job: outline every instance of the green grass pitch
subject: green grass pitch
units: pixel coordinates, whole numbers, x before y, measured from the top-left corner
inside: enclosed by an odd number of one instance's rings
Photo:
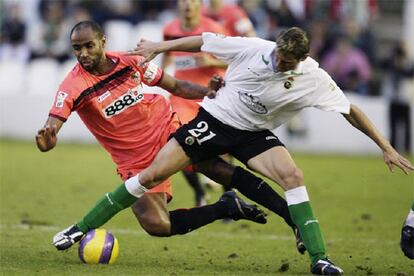
[[[58,231],[77,221],[104,193],[112,190],[121,183],[115,172],[115,167],[106,153],[98,145],[82,145],[62,144],[49,153],[39,153],[34,143],[0,140],[0,274],[5,275],[299,275],[309,274],[309,259],[296,253],[292,232],[275,214],[269,214],[266,226],[242,221],[226,224],[219,221],[187,235],[168,238],[151,237],[142,231],[130,210],[124,211],[104,226],[116,235],[120,244],[120,255],[115,265],[84,265],[77,257],[77,246],[65,252],[57,252],[51,244],[51,238]],[[307,155],[293,153],[293,157],[304,172],[308,190],[315,213],[320,222],[331,259],[343,268],[348,275],[414,275],[414,262],[404,257],[398,246],[401,226],[414,198],[414,174],[407,176],[400,172],[389,173],[380,156],[367,156]],[[179,174],[173,177],[175,197],[169,209],[191,207],[193,203],[192,193]],[[220,196],[220,191],[211,193],[212,203]]]

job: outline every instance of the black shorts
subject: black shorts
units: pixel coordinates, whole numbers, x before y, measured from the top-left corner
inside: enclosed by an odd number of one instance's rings
[[[282,142],[273,133],[268,130],[254,132],[250,131],[236,129],[221,122],[215,118],[201,107],[196,117],[187,124],[180,127],[173,136],[176,139],[193,163],[197,163],[201,161],[207,160],[222,154],[229,153],[236,158],[245,164],[250,159],[273,147],[280,146],[284,146]]]

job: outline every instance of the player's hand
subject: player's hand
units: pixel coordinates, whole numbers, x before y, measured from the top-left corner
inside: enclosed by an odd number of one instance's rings
[[[158,46],[158,43],[150,41],[145,39],[141,39],[136,48],[127,52],[127,55],[139,55],[145,58],[144,59],[140,64],[137,65],[141,66],[145,63],[150,61],[155,58],[158,54],[157,50]]]
[[[36,139],[36,143],[40,151],[47,151],[51,149],[56,145],[57,141],[57,127],[58,126],[54,125],[52,127],[48,126],[44,127],[38,131],[38,132],[35,138]]]
[[[221,87],[225,86],[225,82],[223,78],[222,77],[218,75],[215,75],[209,80],[208,87],[211,90],[218,91]]]
[[[391,172],[394,172],[395,166],[399,167],[405,174],[407,174],[411,171],[414,170],[414,167],[412,163],[408,160],[399,154],[395,149],[392,148],[388,150],[383,152],[384,160]]]

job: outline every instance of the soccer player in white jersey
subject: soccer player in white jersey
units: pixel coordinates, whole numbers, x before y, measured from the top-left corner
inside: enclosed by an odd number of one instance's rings
[[[414,201],[405,220],[401,231],[400,247],[404,254],[404,255],[410,259],[414,259]]]
[[[224,86],[219,90],[215,99],[203,99],[198,116],[186,125],[182,126],[158,154],[151,166],[127,181],[126,186],[138,197],[164,179],[191,163],[205,160],[219,154],[230,153],[253,170],[277,182],[284,190],[292,219],[299,228],[311,259],[311,273],[318,274],[340,275],[343,271],[327,259],[324,242],[318,221],[313,214],[304,182],[303,173],[296,165],[286,148],[270,130],[277,128],[306,107],[315,107],[322,110],[340,112],[350,124],[361,131],[373,140],[383,152],[384,161],[391,171],[396,166],[406,173],[414,169],[413,165],[393,148],[358,107],[350,103],[341,90],[326,72],[309,55],[309,42],[304,31],[299,28],[293,27],[280,34],[275,42],[255,38],[227,37],[210,33],[157,43],[142,40],[131,54],[139,54],[149,60],[161,52],[172,51],[201,51],[209,53],[228,63]]]

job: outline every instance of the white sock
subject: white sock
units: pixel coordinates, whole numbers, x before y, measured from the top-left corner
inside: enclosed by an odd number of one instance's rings
[[[287,191],[285,191],[285,195],[288,206],[293,205],[299,204],[304,202],[308,202],[309,200],[308,194],[305,186],[301,186]]]
[[[406,219],[405,224],[406,225],[408,225],[414,228],[414,211],[412,210],[411,209]]]
[[[132,195],[138,198],[142,197],[147,190],[148,192],[148,189],[140,184],[139,179],[139,174],[138,174],[134,176],[125,181],[125,185],[128,192]]]

